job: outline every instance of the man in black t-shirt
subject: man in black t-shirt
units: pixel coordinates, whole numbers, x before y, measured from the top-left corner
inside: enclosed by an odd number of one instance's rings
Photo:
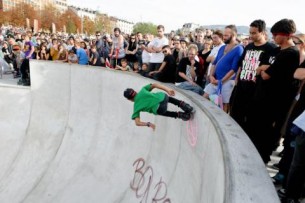
[[[181,89],[190,90],[198,94],[203,96],[204,92],[202,88],[196,83],[198,75],[200,70],[200,66],[199,62],[194,59],[197,55],[198,49],[196,45],[192,46],[189,46],[188,53],[188,57],[184,58],[181,59],[178,66],[178,72],[175,85]]]
[[[160,70],[150,72],[149,75],[149,76],[155,78],[153,79],[163,82],[175,83],[176,65],[175,59],[173,56],[169,45],[166,45],[162,47],[162,51],[164,55],[164,59],[159,69]]]
[[[292,40],[292,35],[296,30],[294,20],[284,19],[274,24],[271,30],[275,43],[279,45],[279,47],[275,49],[275,56],[270,58],[270,66],[260,70],[256,74],[258,75],[256,80],[257,84],[246,123],[248,130],[249,136],[252,140],[258,150],[264,161],[266,164],[270,159],[270,155],[272,151],[274,136],[279,133],[281,127],[284,123],[285,119],[293,100],[296,95],[297,89],[296,81],[293,76],[296,69],[299,65],[299,52]]]
[[[241,127],[248,133],[246,128],[245,123],[247,119],[247,114],[250,107],[251,109],[250,103],[254,95],[256,87],[256,73],[262,69],[266,69],[270,65],[269,60],[272,51],[276,46],[266,41],[265,35],[266,29],[266,23],[262,20],[254,20],[250,25],[250,31],[249,29],[250,36],[253,42],[246,46],[240,61],[239,68],[236,79],[236,85],[234,91],[231,98],[231,105],[230,114]]]
[[[305,134],[300,132],[296,136],[294,154],[291,166],[290,166],[287,184],[286,191],[287,197],[286,202],[299,202],[298,199],[300,199],[302,195],[303,188],[305,181],[305,172],[304,174],[305,166]],[[292,112],[291,117],[292,122],[295,119],[304,112],[305,108],[305,86],[301,89],[300,97],[295,106]],[[294,75],[297,79],[305,81],[305,60],[296,71]]]

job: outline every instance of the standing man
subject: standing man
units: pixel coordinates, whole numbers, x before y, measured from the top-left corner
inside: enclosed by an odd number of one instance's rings
[[[120,60],[125,57],[124,40],[124,38],[122,34],[121,35],[121,30],[118,28],[114,28],[114,35],[112,39],[112,46],[110,51],[109,56],[112,61],[112,66],[115,67],[117,66],[115,65],[121,65]]]
[[[162,25],[158,25],[157,28],[158,35],[148,44],[148,52],[152,54],[151,55],[149,63],[149,72],[151,71],[155,71],[159,69],[164,59],[164,55],[162,52],[162,47],[169,44],[168,40],[164,35],[164,26]]]
[[[234,86],[235,82],[234,81],[236,72],[238,71],[238,64],[241,56],[243,52],[243,47],[236,41],[237,35],[237,29],[235,25],[229,25],[225,27],[224,36],[224,41],[226,45],[220,48],[220,49],[215,60],[214,60],[210,75],[210,84],[207,85],[204,90],[204,97],[208,99],[210,94],[216,94],[218,89],[218,83],[222,83],[223,108],[224,112],[228,112],[229,102]]]
[[[155,83],[153,84],[149,84],[143,87],[138,93],[134,90],[128,87],[124,92],[124,97],[130,101],[134,102],[134,108],[132,118],[137,126],[144,126],[151,127],[154,131],[155,127],[155,124],[148,122],[142,122],[140,119],[140,112],[146,112],[151,113],[155,115],[160,115],[175,118],[179,118],[185,121],[189,120],[193,111],[193,107],[188,104],[184,102],[171,97],[175,95],[174,90],[159,84]],[[168,102],[173,104],[181,108],[185,112],[175,112],[167,111]],[[155,88],[165,91],[167,93],[160,92],[154,93],[150,92]],[[166,95],[169,94],[170,96]]]
[[[141,67],[142,65],[142,51],[143,53],[142,45],[146,44],[145,43],[145,40],[143,38],[143,34],[141,32],[137,32],[136,35],[136,37],[139,49],[138,47],[136,54],[136,55],[138,63],[138,66]]]
[[[202,50],[204,49],[205,35],[205,30],[199,29],[198,28],[195,44],[197,45],[198,49],[198,50]]]
[[[216,30],[212,35],[213,44],[214,46],[206,60],[206,62],[210,63],[208,68],[207,75],[207,80],[209,80],[210,72],[212,65],[214,61],[217,56],[219,49],[224,45],[223,38],[223,32],[220,30]]]
[[[248,130],[249,136],[253,142],[265,163],[267,163],[270,159],[270,154],[272,153],[274,136],[278,134],[282,125],[283,125],[287,114],[298,89],[297,81],[294,79],[293,75],[299,64],[299,51],[293,42],[292,36],[296,31],[296,26],[293,20],[283,19],[272,25],[271,31],[275,43],[279,45],[275,50],[274,54],[270,61],[270,66],[256,70],[257,77],[256,78],[257,85],[251,106],[246,123]]]
[[[249,31],[250,37],[253,42],[248,45],[245,49],[241,58],[238,72],[236,81],[237,83],[234,96],[232,94],[232,105],[230,110],[230,114],[235,120],[247,133],[247,129],[245,128],[245,124],[247,117],[247,113],[250,107],[251,109],[250,103],[254,95],[256,86],[256,73],[262,69],[264,69],[270,65],[269,59],[276,45],[270,43],[266,41],[265,35],[266,31],[266,23],[262,20],[254,20],[250,25],[250,29]]]

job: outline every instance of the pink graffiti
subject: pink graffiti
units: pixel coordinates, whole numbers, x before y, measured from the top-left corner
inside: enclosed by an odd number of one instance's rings
[[[198,134],[197,133],[197,121],[194,119],[190,119],[192,120],[187,121],[187,133],[189,144],[193,147],[195,147],[197,143]]]
[[[151,187],[151,186],[153,182],[153,169],[150,165],[145,167],[145,161],[143,158],[139,158],[132,164],[135,168],[134,176],[133,179],[130,184],[131,189],[136,192],[135,193],[137,198],[140,199],[140,203],[147,203],[150,195],[151,190],[155,190],[156,190],[154,195],[151,200],[152,203],[157,203],[162,201],[162,203],[171,203],[171,201],[167,196],[167,187],[166,182],[162,181],[162,177],[161,177],[159,182],[157,183],[153,189]]]

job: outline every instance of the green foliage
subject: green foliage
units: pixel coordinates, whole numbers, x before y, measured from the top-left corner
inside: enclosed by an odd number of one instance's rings
[[[69,19],[69,22],[68,20],[66,28],[67,30],[66,29],[67,33],[76,33],[77,32],[77,28],[74,22]]]
[[[155,35],[157,35],[157,25],[153,25],[155,24],[149,22],[147,23],[143,22],[139,22],[134,25],[133,33],[135,33],[140,32],[144,34],[149,33]]]

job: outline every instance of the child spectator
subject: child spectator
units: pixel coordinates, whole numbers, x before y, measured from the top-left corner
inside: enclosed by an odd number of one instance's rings
[[[116,65],[115,69],[117,70],[128,71],[132,71],[131,67],[129,66],[127,60],[125,59],[121,59],[121,66],[117,65]]]
[[[69,64],[74,64],[72,63],[77,64],[78,64],[78,58],[74,51],[74,49],[73,51],[72,49],[68,51],[68,60]]]
[[[100,57],[98,52],[97,49],[96,45],[92,45],[91,50],[91,51],[90,65],[96,66],[100,66],[102,65],[101,61],[101,57]]]

